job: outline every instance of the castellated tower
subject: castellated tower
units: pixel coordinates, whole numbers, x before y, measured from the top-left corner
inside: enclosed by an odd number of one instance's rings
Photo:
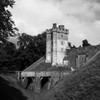
[[[68,36],[69,32],[67,28],[66,30],[64,27],[64,25],[59,25],[58,28],[56,24],[53,24],[53,25],[52,29],[46,30],[46,63],[52,63],[52,66],[63,66],[64,63],[63,60],[66,55],[66,49],[70,48],[68,46]]]

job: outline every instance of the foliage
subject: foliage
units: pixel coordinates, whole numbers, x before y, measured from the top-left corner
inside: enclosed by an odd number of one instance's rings
[[[72,48],[76,48],[76,46],[74,44]]]
[[[25,33],[21,33],[23,34],[19,34],[18,39],[17,45],[18,45],[20,49],[25,49],[29,43],[33,41],[33,37],[32,36]]]
[[[82,41],[82,45],[83,47],[87,46],[91,46],[90,45],[87,40],[88,39],[86,39]]]
[[[0,0],[0,41],[4,42],[2,43],[6,42],[6,39],[10,36],[14,36],[16,31],[19,30],[15,27],[14,26],[14,21],[12,21],[11,16],[12,16],[10,12],[7,8],[10,6],[10,7],[14,7],[13,6],[15,2],[14,0]]]
[[[71,48],[72,47],[71,42],[68,42],[68,46]]]
[[[77,47],[74,45],[72,46],[71,42],[68,42],[68,46],[72,49]]]
[[[10,70],[22,70],[29,66],[41,57],[45,55],[46,45],[46,34],[45,32],[36,36],[32,36],[25,33],[20,34],[18,37],[18,44],[19,48],[17,50],[15,44],[12,43],[6,40],[6,42],[4,43],[0,43],[0,68],[6,68]]]

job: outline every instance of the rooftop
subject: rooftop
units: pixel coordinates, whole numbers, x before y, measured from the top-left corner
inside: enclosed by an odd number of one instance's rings
[[[42,57],[34,63],[28,67],[24,70],[22,71],[47,71],[47,68],[48,70],[51,66],[51,64],[49,63],[45,63],[45,57],[44,56]]]
[[[28,72],[33,71],[60,71],[58,72],[65,71],[70,71],[70,68],[65,66],[64,67],[60,66],[56,67],[58,66],[52,66],[52,64],[50,63],[45,63],[45,57],[44,56],[42,57],[34,63],[28,67],[24,70],[23,71],[23,72],[30,71]]]

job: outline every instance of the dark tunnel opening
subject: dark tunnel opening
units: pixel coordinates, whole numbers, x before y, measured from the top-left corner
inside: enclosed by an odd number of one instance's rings
[[[43,89],[45,86],[47,89],[47,83],[48,85],[49,79],[51,77],[43,77],[41,80],[41,88]]]
[[[32,77],[28,77],[27,80],[28,78],[27,85],[25,88],[26,90],[33,81]]]

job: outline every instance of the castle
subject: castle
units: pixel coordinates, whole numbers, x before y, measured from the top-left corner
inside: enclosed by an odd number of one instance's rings
[[[66,30],[64,27],[64,25],[59,25],[59,26],[58,28],[56,24],[53,24],[53,25],[52,29],[46,30],[46,34],[47,32],[46,37],[46,63],[52,63],[52,66],[55,66],[53,65],[58,66],[63,66],[68,64],[64,62],[64,59],[66,55],[66,49],[70,48],[68,46],[68,36],[69,32],[67,28]]]
[[[23,87],[27,88],[31,88],[34,91],[40,93],[45,86],[47,90],[48,90],[55,86],[56,83],[65,76],[69,74],[72,71],[71,68],[75,69],[82,66],[84,64],[100,50],[100,45],[96,46],[92,46],[76,48],[70,49],[68,45],[68,38],[69,30],[67,29],[65,29],[64,25],[60,25],[57,27],[58,26],[54,23],[52,28],[48,30],[46,30],[46,55],[44,56],[34,63],[21,72],[18,72],[18,78],[21,83],[22,83]],[[29,84],[29,80],[30,82],[32,84]]]

